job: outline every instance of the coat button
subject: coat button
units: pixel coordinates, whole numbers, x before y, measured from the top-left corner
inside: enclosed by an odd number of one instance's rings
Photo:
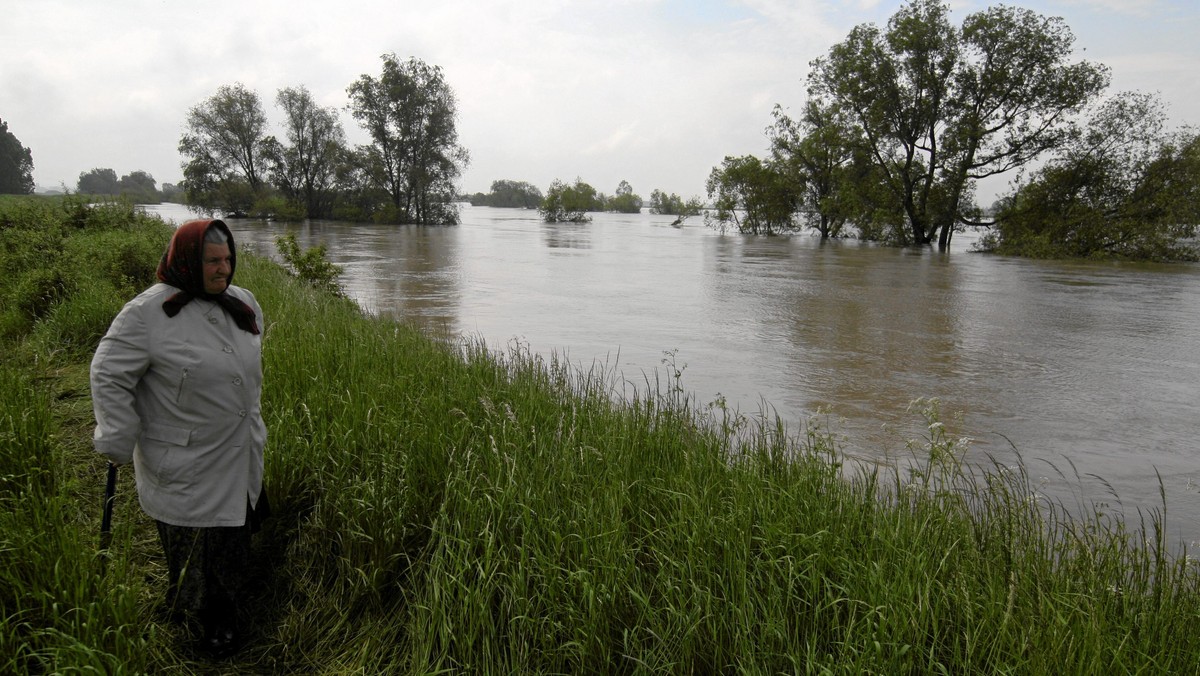
[[[240,410],[238,413],[239,417],[240,417],[244,418],[246,415],[246,411],[244,410]]]
[[[223,352],[228,353],[232,353],[233,349],[229,346],[224,346],[223,348]]]
[[[233,384],[239,386],[242,384],[242,379],[239,377],[233,380]]]
[[[214,325],[218,323],[218,319],[217,318],[213,316],[209,316],[208,319],[209,323]]]

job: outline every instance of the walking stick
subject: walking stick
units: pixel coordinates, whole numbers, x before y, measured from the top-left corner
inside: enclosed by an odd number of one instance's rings
[[[108,463],[107,478],[103,508],[100,538],[100,547],[102,554],[106,554],[111,542],[111,525],[117,477],[117,464]]]

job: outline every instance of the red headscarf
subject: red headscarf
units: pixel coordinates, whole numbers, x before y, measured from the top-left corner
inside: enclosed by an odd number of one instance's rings
[[[259,334],[255,312],[244,302],[228,294],[228,286],[221,294],[208,294],[204,287],[203,270],[204,236],[210,228],[220,229],[227,237],[230,251],[230,274],[227,282],[231,285],[236,265],[236,252],[232,235],[227,226],[221,220],[194,220],[185,223],[177,228],[158,266],[156,274],[159,280],[181,290],[166,300],[162,306],[168,317],[175,317],[183,307],[197,296],[215,302],[231,315],[238,327],[255,335]]]

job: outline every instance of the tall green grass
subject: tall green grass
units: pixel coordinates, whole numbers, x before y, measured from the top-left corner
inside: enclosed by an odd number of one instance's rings
[[[0,268],[6,272],[0,287],[0,340],[29,342],[38,354],[47,355],[64,350],[80,355],[92,350],[123,303],[149,283],[172,230],[160,220],[137,210],[132,204],[116,202],[93,206],[77,197],[19,199],[10,196],[0,200]]]
[[[27,358],[1,371],[0,479],[3,623],[0,670],[365,673],[1016,673],[1189,672],[1200,662],[1200,591],[1196,564],[1163,540],[1160,513],[1134,528],[1103,512],[1070,511],[1036,494],[1024,472],[970,458],[968,444],[948,433],[934,402],[920,403],[929,434],[915,443],[911,460],[891,468],[845,467],[834,443],[816,422],[792,431],[768,416],[746,415],[720,405],[696,406],[672,370],[631,382],[605,364],[582,373],[515,343],[498,350],[476,341],[446,343],[405,325],[364,315],[350,302],[305,286],[262,257],[239,257],[238,283],[254,290],[266,312],[264,410],[270,432],[266,479],[276,514],[256,544],[263,561],[247,619],[251,642],[233,662],[212,665],[188,652],[186,635],[161,617],[162,577],[152,526],[137,509],[127,473],[123,477],[114,546],[104,571],[95,549],[102,464],[88,448],[85,363],[96,321],[73,323],[59,307],[89,294],[92,281],[54,301],[13,341]],[[128,236],[158,238],[156,225]]]

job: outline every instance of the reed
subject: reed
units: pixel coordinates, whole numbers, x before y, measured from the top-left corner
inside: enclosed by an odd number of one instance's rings
[[[614,364],[597,364],[583,372],[514,342],[499,350],[475,340],[443,342],[397,322],[366,316],[352,302],[303,285],[263,257],[239,257],[238,283],[254,290],[266,311],[264,410],[270,432],[266,479],[277,515],[257,542],[262,565],[248,616],[252,642],[233,662],[211,665],[188,653],[186,638],[161,617],[162,575],[152,528],[137,508],[128,476],[123,476],[113,551],[102,575],[95,550],[103,463],[87,448],[86,349],[94,323],[57,315],[58,304],[93,293],[84,288],[55,303],[13,344],[27,357],[0,370],[4,416],[0,421],[0,596],[4,602],[0,671],[211,671],[354,673],[995,673],[1187,672],[1200,662],[1198,566],[1161,535],[1166,506],[1132,526],[1101,510],[1079,512],[1037,496],[1024,469],[971,458],[969,444],[948,431],[935,402],[918,402],[929,435],[912,443],[912,456],[888,466],[850,468],[818,420],[792,431],[770,415],[693,402],[674,368],[628,381]]]

